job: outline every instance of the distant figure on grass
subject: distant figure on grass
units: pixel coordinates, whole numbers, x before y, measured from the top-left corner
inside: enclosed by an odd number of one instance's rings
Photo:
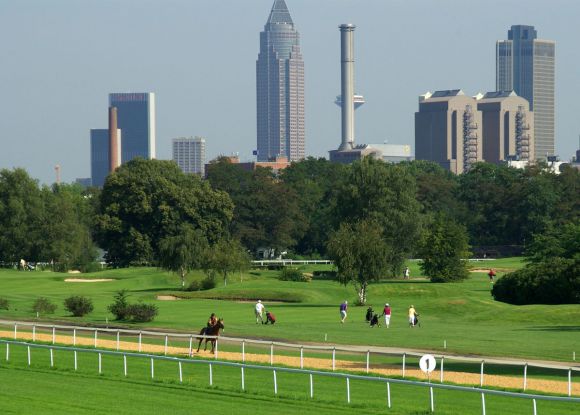
[[[409,280],[410,278],[410,271],[409,267],[405,267],[404,274],[404,279]]]
[[[374,314],[372,307],[368,307],[365,318],[366,322],[370,322],[373,316],[373,312]]]
[[[199,334],[202,336],[199,341],[197,352],[199,352],[202,341],[205,340],[204,351],[207,349],[207,342],[210,341],[212,345],[211,350],[212,354],[214,352],[217,338],[218,337],[221,329],[224,329],[223,318],[217,320],[215,325],[211,327],[206,327],[202,328]],[[215,337],[209,338],[205,336],[213,336]]]
[[[262,300],[258,300],[256,304],[255,303],[255,308],[256,324],[260,323],[264,324],[263,315],[264,308],[265,308],[261,301]]]
[[[494,278],[496,275],[495,269],[491,268],[488,273],[488,275],[489,279],[492,284],[494,283]]]
[[[341,319],[341,323],[344,323],[347,317],[347,315],[348,303],[346,299],[340,306],[339,308]]]
[[[266,320],[265,324],[267,325],[269,322],[273,325],[274,323],[275,325],[276,319],[275,315],[271,312],[270,311],[266,311]]]
[[[383,312],[386,328],[389,328],[391,315],[391,308],[389,304],[390,303],[385,303],[384,309]]]
[[[414,327],[417,325],[421,326],[420,325],[418,319],[419,314],[416,311],[413,305],[412,304],[409,308],[408,314],[409,320],[409,327]]]

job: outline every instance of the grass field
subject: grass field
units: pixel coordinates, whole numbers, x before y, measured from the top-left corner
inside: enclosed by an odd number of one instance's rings
[[[9,299],[10,310],[0,310],[0,318],[35,320],[30,306],[38,296],[50,297],[59,307],[55,315],[40,318],[74,323],[104,325],[113,318],[106,309],[115,291],[124,288],[130,291],[132,301],[149,301],[158,305],[160,312],[156,321],[140,327],[158,327],[195,332],[204,325],[210,313],[215,312],[225,319],[226,335],[305,342],[324,342],[325,337],[329,344],[358,344],[442,350],[446,340],[448,352],[570,361],[575,350],[580,356],[580,308],[576,305],[547,306],[543,305],[517,306],[494,302],[490,294],[490,284],[485,273],[472,273],[470,279],[462,283],[434,284],[423,280],[387,281],[370,285],[369,302],[378,312],[386,301],[393,307],[391,328],[370,329],[364,322],[365,307],[350,307],[346,325],[339,324],[338,304],[346,298],[351,305],[356,299],[354,288],[331,281],[313,281],[309,283],[282,282],[277,279],[277,271],[257,270],[230,277],[226,287],[218,279],[218,287],[209,291],[186,293],[177,290],[179,283],[177,276],[152,268],[133,268],[105,271],[81,276],[85,278],[114,278],[111,282],[89,283],[64,283],[65,278],[80,276],[44,272],[22,272],[11,270],[0,270],[0,296]],[[79,319],[68,316],[62,306],[63,299],[72,294],[86,295],[94,299],[95,309],[89,316]],[[275,326],[256,325],[253,316],[253,300],[261,298],[279,319]],[[406,312],[411,303],[421,315],[422,328],[408,328]],[[492,261],[492,266],[500,271],[521,267],[521,261],[516,258]],[[180,301],[160,301],[155,298],[161,294],[191,297]],[[411,262],[411,277],[421,275],[416,262]],[[473,263],[474,267],[489,267],[490,263]],[[198,272],[190,278],[202,278]],[[311,271],[314,267],[306,267],[304,271]]]
[[[429,389],[391,384],[392,408],[387,409],[385,384],[351,381],[351,405],[346,402],[346,386],[343,379],[332,379],[314,376],[314,399],[309,398],[309,380],[307,375],[278,373],[278,395],[274,395],[272,374],[268,371],[247,370],[245,376],[245,392],[241,389],[239,369],[213,366],[213,387],[208,384],[208,367],[200,365],[183,365],[183,383],[178,382],[176,363],[172,362],[155,362],[155,379],[151,380],[149,359],[128,358],[128,378],[123,377],[123,362],[120,357],[104,355],[102,361],[103,375],[97,373],[97,356],[80,353],[78,357],[78,370],[74,372],[73,355],[70,351],[54,351],[55,368],[49,368],[49,355],[47,350],[32,350],[32,367],[27,366],[27,353],[24,347],[11,346],[9,363],[4,360],[5,346],[0,344],[0,408],[3,414],[37,413],[50,414],[74,413],[79,414],[187,414],[196,413],[243,414],[268,413],[277,414],[314,413],[318,415],[352,413],[395,414],[429,414]],[[481,396],[475,393],[435,390],[435,411],[440,414],[481,414]],[[532,401],[522,399],[486,396],[487,413],[518,415],[532,413]],[[578,404],[538,401],[538,413],[545,415],[570,415],[578,413]]]

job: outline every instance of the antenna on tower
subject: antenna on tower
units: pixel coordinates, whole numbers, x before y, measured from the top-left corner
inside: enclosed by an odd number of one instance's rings
[[[60,184],[61,182],[61,167],[58,163],[54,168],[55,169],[56,177],[56,184]]]

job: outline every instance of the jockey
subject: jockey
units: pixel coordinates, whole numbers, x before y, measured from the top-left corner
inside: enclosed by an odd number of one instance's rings
[[[215,314],[216,313],[212,313],[209,318],[207,324],[207,329],[214,327],[217,323],[217,318]]]

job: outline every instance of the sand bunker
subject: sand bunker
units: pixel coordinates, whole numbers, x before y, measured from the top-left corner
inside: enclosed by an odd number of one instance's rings
[[[82,283],[86,283],[105,282],[114,281],[114,279],[86,279],[72,278],[68,278],[64,280],[65,282]]]
[[[181,300],[181,298],[175,296],[169,295],[159,295],[155,298],[158,300],[165,301],[170,301]]]

